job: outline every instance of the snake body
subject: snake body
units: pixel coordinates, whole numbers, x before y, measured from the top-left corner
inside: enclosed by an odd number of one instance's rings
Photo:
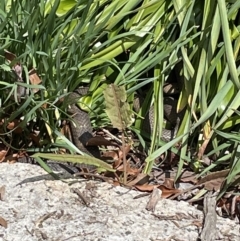
[[[76,147],[81,151],[91,156],[98,158],[100,158],[100,152],[97,146],[87,146],[87,143],[90,138],[93,137],[91,124],[89,114],[79,108],[76,104],[83,95],[86,95],[88,88],[78,88],[67,97],[66,102],[70,103],[70,107],[67,112],[72,115],[72,119],[74,120],[70,122],[71,136],[72,140]],[[91,165],[83,164],[78,164],[64,163],[52,160],[47,160],[46,162],[51,169],[59,174],[67,175],[72,174],[79,172],[79,168],[95,169],[95,167]],[[38,164],[34,158],[25,156],[18,159],[18,162],[34,164]]]
[[[174,139],[178,131],[181,122],[184,116],[184,110],[183,110],[178,113],[177,110],[177,106],[178,100],[176,99],[176,95],[179,94],[180,90],[178,83],[166,83],[163,88],[164,94],[164,104],[163,102],[164,110],[164,116],[166,121],[170,122],[172,129],[167,129],[163,128],[161,134],[161,139],[166,142],[168,142],[173,139]],[[154,111],[154,107],[150,106],[149,110],[144,117],[144,120],[142,126],[143,131],[149,134],[152,133],[153,129],[155,116]],[[143,101],[141,97],[137,96],[137,97],[134,101],[134,108],[136,112],[138,112],[140,108]]]
[[[82,96],[87,95],[88,88],[78,88],[73,92],[69,95],[67,100],[70,104],[70,108],[68,109],[68,113],[72,115],[72,121],[70,122],[70,126],[73,143],[83,152],[87,154],[95,157],[100,159],[100,152],[97,146],[87,146],[88,140],[93,137],[91,124],[89,114],[83,110],[79,108],[76,104]],[[177,104],[177,100],[171,97],[164,97],[164,115],[166,119],[170,121],[175,128],[172,130],[163,129],[161,138],[165,141],[169,141],[175,137],[178,130],[179,125],[183,117],[183,110],[180,114],[176,112]],[[63,172],[74,173],[78,171],[76,167],[69,164],[61,163],[57,162],[53,160],[48,160],[47,163],[53,170]],[[145,117],[144,125],[143,128],[146,132],[151,133],[153,129],[154,119],[154,110],[152,106]],[[36,161],[31,158],[23,158],[18,162],[36,163]],[[168,85],[168,93],[175,94],[176,89],[173,85]],[[94,166],[82,164],[78,164],[77,167],[86,167],[91,169]],[[139,107],[140,101],[138,100],[134,105]]]
[[[174,139],[178,131],[179,127],[180,124],[183,117],[183,112],[178,113],[176,112],[177,106],[177,100],[171,97],[165,97],[164,100],[164,114],[165,120],[171,123],[172,129],[169,129],[163,128],[161,134],[161,139],[166,142],[168,142],[173,139]],[[151,106],[148,112],[145,117],[142,128],[147,133],[152,133],[154,124],[155,115],[153,106]]]
[[[79,88],[73,92],[69,95],[69,101],[72,102],[72,103],[68,112],[73,115],[73,121],[75,122],[70,122],[71,133],[73,142],[81,151],[91,156],[98,158],[100,157],[100,152],[97,146],[87,146],[87,143],[89,139],[93,137],[91,124],[89,114],[83,110],[78,107],[77,107],[75,103],[84,95],[86,95],[88,88]]]
[[[69,113],[73,114],[73,118],[74,122],[70,122],[71,132],[73,141],[76,146],[83,152],[95,157],[100,158],[100,153],[98,147],[94,146],[86,146],[89,139],[93,137],[91,124],[89,114],[77,107],[75,103],[83,96],[87,94],[89,88],[83,87],[85,88],[79,88],[77,89],[69,95],[69,98],[72,103],[70,108]],[[184,111],[177,113],[177,100],[173,96],[179,93],[180,89],[178,83],[168,83],[164,85],[164,92],[166,96],[164,98],[164,115],[167,121],[169,121],[174,128],[170,130],[163,128],[161,138],[167,142],[171,140],[176,136],[180,123],[183,119]],[[153,129],[154,121],[154,110],[153,106],[151,106],[146,116],[143,124],[143,128],[147,133],[151,133]],[[134,102],[135,108],[140,108],[140,100]],[[135,106],[138,105],[138,107]]]

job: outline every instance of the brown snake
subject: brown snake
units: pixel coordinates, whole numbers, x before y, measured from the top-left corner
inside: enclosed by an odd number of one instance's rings
[[[88,113],[80,109],[76,104],[79,99],[83,96],[87,94],[88,88],[82,88],[80,87],[73,92],[69,95],[67,100],[70,104],[70,108],[68,109],[68,113],[72,115],[73,121],[70,122],[71,133],[73,142],[78,149],[87,154],[95,157],[100,159],[100,152],[97,146],[88,146],[86,145],[89,139],[93,136],[92,132],[92,128],[89,115]],[[174,138],[178,130],[179,125],[183,117],[183,111],[178,114],[176,111],[177,105],[177,100],[171,97],[164,97],[164,114],[167,119],[174,125],[174,130],[162,129],[162,139],[165,141],[169,141]],[[143,129],[148,133],[152,131],[154,122],[154,110],[152,106],[145,117]],[[71,166],[71,165],[59,163],[50,160],[46,162],[55,170],[66,169],[70,169],[74,174],[78,170]],[[177,88],[172,85],[168,85],[165,89],[165,94],[176,94]],[[92,166],[83,164],[76,165],[82,167],[92,168]],[[18,160],[21,162],[32,162],[27,160]],[[138,105],[140,103],[138,100]],[[135,105],[136,108],[136,102]]]
[[[78,108],[76,104],[82,96],[87,94],[88,88],[78,88],[67,97],[66,100],[70,105],[70,109],[69,107],[68,112],[72,117],[73,121],[70,122],[71,135],[73,142],[78,149],[83,152],[91,156],[98,158],[100,158],[100,152],[97,146],[87,146],[87,143],[90,138],[93,137],[92,132],[92,128],[89,115],[88,113]],[[82,164],[77,164],[73,165],[69,163],[62,163],[57,161],[51,160],[46,161],[50,168],[56,172],[59,172],[64,174],[68,173],[73,174],[79,172],[78,168],[83,168],[94,169],[94,166],[90,165]],[[18,158],[18,162],[27,163],[37,164],[36,159],[29,157],[23,157],[19,159]]]
[[[86,144],[92,136],[92,128],[89,116],[89,114],[79,108],[75,104],[71,104],[71,109],[69,109],[69,113],[73,114],[73,119],[75,123],[71,122],[70,123],[72,138],[75,145],[83,152],[98,158],[100,157],[100,153],[98,147],[92,146],[87,147]],[[177,110],[177,100],[169,96],[165,96],[164,101],[164,115],[169,122],[174,126],[173,130],[162,129],[162,139],[165,141],[169,141],[175,137],[179,127],[181,121],[183,117],[184,111],[177,113],[176,108]],[[144,124],[143,128],[147,131],[152,131],[154,122],[154,112],[153,107],[151,107],[145,118]],[[88,88],[79,88],[71,93],[69,98],[72,103],[76,103],[82,96],[87,94]],[[167,95],[171,95],[179,93],[179,87],[177,83],[167,83],[164,87],[164,93]]]
[[[89,155],[93,156],[97,158],[100,158],[100,152],[97,146],[88,146],[86,145],[89,139],[93,137],[91,124],[89,114],[78,107],[77,107],[75,103],[83,96],[87,94],[88,88],[81,88],[81,87],[72,92],[69,96],[69,101],[72,102],[71,106],[68,111],[69,113],[73,115],[74,124],[71,120],[70,125],[72,138],[73,142],[76,146],[79,149],[83,152]]]
[[[164,116],[167,121],[171,123],[173,129],[169,130],[169,129],[162,128],[161,138],[163,141],[168,142],[173,139],[174,139],[178,131],[181,122],[184,116],[185,110],[186,109],[179,111],[181,112],[177,113],[177,106],[178,100],[173,97],[175,95],[180,93],[180,88],[178,84],[179,83],[166,83],[164,86],[163,91],[165,96],[164,99]],[[152,133],[154,124],[154,109],[152,105],[144,118],[144,119],[142,127],[145,132],[149,134],[150,133]],[[134,102],[134,108],[137,113],[140,108],[141,102],[140,97],[137,97]]]

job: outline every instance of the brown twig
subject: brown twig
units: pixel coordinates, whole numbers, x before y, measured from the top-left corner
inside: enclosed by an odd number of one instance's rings
[[[76,188],[71,188],[72,192],[77,194],[78,196],[83,202],[88,208],[90,204],[90,203],[84,195]]]

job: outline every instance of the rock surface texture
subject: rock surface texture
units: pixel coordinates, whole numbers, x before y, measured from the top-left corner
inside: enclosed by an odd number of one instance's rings
[[[173,201],[165,199],[161,199],[158,203],[154,212],[146,211],[146,207],[149,197],[145,196],[137,199],[132,199],[140,193],[120,187],[114,187],[107,183],[92,181],[88,181],[81,179],[71,185],[62,181],[54,180],[39,167],[34,165],[26,164],[14,164],[0,163],[0,187],[5,185],[5,193],[1,192],[0,211],[0,217],[7,221],[7,227],[0,226],[0,240],[15,241],[38,241],[42,240],[53,241],[77,241],[81,240],[92,241],[161,241],[196,241],[201,231],[201,227],[203,215],[202,212],[184,202]],[[217,217],[217,235],[216,240],[223,240],[240,241],[239,225],[232,220]],[[81,194],[85,201],[76,194],[73,190],[77,190]]]

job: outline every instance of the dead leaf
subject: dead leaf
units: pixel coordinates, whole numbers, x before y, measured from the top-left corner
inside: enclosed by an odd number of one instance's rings
[[[207,175],[199,180],[198,184],[204,184],[206,182],[211,181],[215,179],[221,178],[225,178],[228,174],[229,173],[229,169],[225,170],[224,170],[211,173]]]
[[[127,162],[127,166],[126,171],[128,175],[132,175],[135,176],[139,174],[140,170],[136,168],[130,167],[129,162]],[[123,164],[117,168],[117,171],[124,172],[124,168]]]
[[[132,181],[128,182],[129,187],[130,186],[139,185],[143,185],[147,183],[148,183],[150,177],[149,176],[149,175],[143,173],[139,173],[136,178]]]
[[[189,175],[183,176],[180,178],[180,182],[187,183],[189,183],[196,184],[198,181],[196,177],[197,177],[197,175],[193,173],[189,173]]]
[[[147,184],[145,185],[135,185],[136,188],[140,191],[148,191],[148,192],[152,191],[155,187],[160,189],[162,192],[162,197],[165,198],[166,198],[174,194],[179,193],[182,191],[177,189],[172,188],[168,188],[163,185],[151,185]]]
[[[171,189],[174,188],[174,180],[170,178],[165,178],[165,180],[163,184],[164,186]]]
[[[196,184],[198,182],[196,173],[192,171],[184,170],[184,171],[181,176],[179,182],[186,182]]]
[[[21,122],[22,121],[16,119],[11,122],[9,124],[8,122],[7,129],[12,130],[14,129],[14,133],[19,134],[21,134],[23,130],[21,129],[23,128],[19,127],[19,125]]]
[[[237,217],[240,223],[240,197],[237,197],[236,199],[235,210],[235,214]]]
[[[6,50],[4,50],[4,55],[7,60],[11,62],[16,58],[16,55]]]
[[[214,179],[205,183],[204,185],[205,189],[207,189],[209,191],[219,191],[221,187],[224,180],[224,178],[217,178],[215,179]]]
[[[103,159],[107,161],[112,160],[112,162],[116,162],[115,165],[115,166],[119,166],[121,163],[121,159],[120,161],[117,165],[117,163],[119,159],[118,152],[118,151],[111,150],[113,151],[108,151],[103,153],[101,157]]]
[[[31,69],[28,74],[29,74],[29,79],[31,84],[33,85],[37,85],[41,83],[42,81],[37,74],[35,69]],[[35,88],[36,89],[32,89],[34,93],[35,93],[39,91],[39,89]]]
[[[182,191],[174,188],[169,188],[163,185],[160,185],[159,188],[162,192],[162,197],[165,198],[169,197],[174,194],[179,193]]]
[[[209,141],[212,139],[207,137],[204,141],[202,145],[199,149],[197,156],[199,160],[201,160],[204,154],[206,148],[209,143]]]
[[[60,130],[61,134],[63,134],[65,136],[72,142],[71,130],[70,129],[69,125],[63,125],[63,126]]]
[[[221,198],[217,201],[217,205],[215,206],[219,207],[223,207],[227,202],[227,198],[223,197]]]
[[[15,153],[16,154],[12,154],[5,157],[3,161],[6,162],[11,163],[15,163],[19,157],[19,155]]]
[[[135,189],[136,188],[140,191],[144,191],[149,192],[153,191],[154,188],[157,188],[161,185],[144,184],[146,185],[135,185]]]
[[[49,105],[48,103],[44,103],[41,107],[44,109],[47,109]]]
[[[229,172],[229,169],[225,170],[224,170],[211,173],[207,175],[199,180],[198,184],[204,184],[205,188],[206,189],[210,191],[214,190],[219,191],[220,188],[222,184]]]
[[[36,69],[32,68],[34,69],[32,69],[29,71],[29,75],[30,83],[34,85],[37,85],[41,83],[42,81],[37,74]]]
[[[7,150],[2,149],[0,152],[0,162],[3,162],[6,156],[7,152]]]
[[[4,227],[5,228],[7,228],[7,221],[3,218],[0,216],[0,225]]]
[[[129,145],[125,145],[125,155],[127,156],[130,150],[131,150],[131,146]],[[124,153],[121,148],[119,151],[119,158],[122,159],[123,159],[123,153]]]

